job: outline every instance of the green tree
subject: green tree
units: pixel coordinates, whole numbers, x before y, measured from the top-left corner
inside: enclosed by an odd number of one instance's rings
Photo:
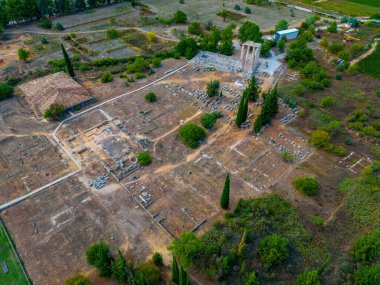
[[[362,266],[354,273],[354,277],[355,285],[376,285],[380,284],[380,264],[378,263],[379,264],[367,265]]]
[[[276,24],[275,29],[277,31],[279,31],[288,29],[289,24],[288,23],[285,19],[282,19]]]
[[[247,93],[246,95],[248,99],[252,101],[256,101],[259,97],[261,92],[258,82],[255,76],[253,75],[252,75],[248,83],[248,85],[244,92],[248,92]]]
[[[221,10],[220,13],[219,11],[217,15],[223,18],[224,23],[227,18],[228,16],[228,11],[225,9]]]
[[[259,114],[256,118],[255,120],[253,129],[255,133],[259,133],[261,129],[264,124],[263,123],[263,118],[262,114]]]
[[[296,280],[295,285],[320,285],[321,283],[319,277],[319,275],[318,270],[306,270],[299,274]]]
[[[173,14],[173,18],[172,18],[175,23],[185,23],[187,20],[187,16],[183,11],[179,10],[178,10]]]
[[[273,117],[278,113],[278,93],[277,84],[272,90],[269,97],[270,99],[270,116]]]
[[[240,102],[237,114],[235,121],[237,126],[239,127],[246,121],[248,114],[248,93],[246,92],[244,92]]]
[[[110,71],[107,71],[103,73],[101,77],[101,82],[104,83],[108,83],[113,81],[113,77]]]
[[[18,55],[19,59],[25,62],[25,60],[26,62],[29,56],[30,56],[30,52],[21,47],[18,50]]]
[[[153,102],[157,101],[157,97],[155,93],[154,92],[151,92],[147,93],[144,97],[144,99],[148,102]]]
[[[182,140],[185,145],[191,148],[195,148],[199,146],[200,141],[205,137],[206,133],[204,129],[195,124],[191,123],[185,123],[179,130],[179,134]]]
[[[230,186],[230,175],[228,172],[225,181],[223,190],[220,203],[222,208],[224,209],[228,209],[229,205]]]
[[[270,267],[282,264],[283,262],[287,260],[289,254],[288,251],[288,243],[289,243],[287,239],[276,234],[273,234],[261,240],[258,246],[258,251],[261,262],[266,266]]]
[[[59,120],[65,110],[64,105],[56,103],[52,103],[49,108],[44,111],[44,118],[52,120]]]
[[[160,281],[161,277],[160,269],[152,262],[144,262],[146,263],[142,263],[137,266],[136,271],[143,275],[145,280],[145,283],[143,284],[156,284]]]
[[[213,97],[219,94],[220,85],[220,81],[218,80],[212,80],[207,84],[206,88],[206,92],[209,97]]]
[[[253,271],[249,273],[244,279],[243,285],[259,285],[259,281],[255,272]]]
[[[68,72],[71,77],[75,77],[74,69],[72,65],[71,61],[63,45],[64,44],[61,44],[61,48],[64,58],[66,65],[67,72]]]
[[[262,42],[262,34],[260,31],[260,30],[259,26],[254,23],[247,21],[239,28],[238,33],[238,38],[239,38],[241,42],[251,41],[258,42]]]
[[[177,261],[175,256],[173,256],[172,266],[171,273],[171,277],[173,282],[177,284],[179,283],[179,269]]]
[[[161,266],[165,263],[163,263],[163,259],[162,255],[158,252],[155,252],[152,257],[152,259],[153,263],[157,266]]]
[[[310,137],[310,143],[314,146],[318,148],[326,148],[329,144],[330,139],[330,135],[325,131],[321,130],[317,130],[312,133]]]
[[[90,285],[90,279],[81,274],[78,274],[70,278],[65,281],[64,285]]]
[[[1,100],[12,97],[14,93],[14,88],[10,85],[7,83],[0,83],[0,100]]]
[[[380,251],[380,233],[379,229],[374,231],[370,232],[361,237],[355,242],[353,246],[352,253],[356,260],[362,262],[374,261]]]
[[[137,158],[138,163],[141,165],[147,165],[151,164],[152,160],[152,158],[148,151],[145,151],[138,153]]]
[[[184,281],[186,281],[185,278],[186,280],[186,276],[185,271],[182,265],[180,265],[179,268],[179,280],[178,284],[180,285],[184,285]]]
[[[202,126],[206,129],[212,129],[214,126],[217,120],[217,116],[214,112],[212,113],[207,113],[201,116],[201,122]]]
[[[88,264],[91,265],[95,266],[99,271],[99,276],[102,277],[110,277],[112,272],[112,268],[111,268],[113,260],[112,259],[108,245],[103,242],[98,243],[94,244],[87,249],[86,254],[86,259]]]
[[[307,176],[303,177],[300,177],[293,180],[292,183],[295,189],[309,196],[316,195],[320,187],[320,186],[318,182],[315,178]]]
[[[284,52],[286,43],[285,40],[280,40],[277,45],[278,48],[281,53]]]
[[[331,33],[337,33],[338,30],[337,23],[334,21],[330,23],[327,29],[328,32]]]
[[[119,37],[119,33],[118,32],[115,28],[110,28],[112,29],[108,29],[106,32],[106,38],[109,40],[114,39]]]
[[[185,56],[188,60],[192,58],[196,55],[198,50],[198,46],[195,40],[191,38],[184,38],[178,42],[176,46],[176,50],[181,56]]]
[[[188,31],[190,34],[197,35],[201,34],[201,27],[200,23],[196,22],[191,23],[188,27]]]
[[[111,271],[112,269],[112,278],[122,283],[126,283],[129,280],[130,276],[130,270],[127,262],[125,258],[121,253],[119,249],[118,252],[118,256],[117,260],[113,263],[112,264]]]

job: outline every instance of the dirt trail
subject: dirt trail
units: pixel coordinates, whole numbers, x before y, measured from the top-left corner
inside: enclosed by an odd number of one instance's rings
[[[369,56],[374,52],[378,44],[379,43],[377,43],[373,45],[371,49],[370,49],[366,52],[360,56],[354,59],[350,62],[350,66],[351,65],[357,64],[360,61]]]

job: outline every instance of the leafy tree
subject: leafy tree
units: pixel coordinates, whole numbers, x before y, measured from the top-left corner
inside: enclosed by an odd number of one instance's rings
[[[90,285],[90,279],[81,274],[78,274],[70,278],[65,281],[64,285]]]
[[[55,30],[59,31],[63,31],[64,29],[63,25],[62,24],[58,22],[58,24],[57,22],[54,28]]]
[[[292,183],[295,188],[296,189],[301,192],[309,196],[316,195],[320,187],[319,183],[318,182],[315,178],[306,176],[305,177],[301,177],[294,179]]]
[[[187,20],[187,16],[183,11],[179,10],[177,11],[173,14],[173,18],[172,18],[175,23],[185,23]]]
[[[0,39],[4,33],[5,30],[3,25],[1,23],[0,26]]]
[[[318,270],[305,270],[299,275],[298,276],[296,280],[295,285],[320,285],[321,283],[319,277],[319,275]]]
[[[230,186],[230,175],[231,174],[227,173],[221,198],[221,202],[220,203],[222,208],[224,209],[228,209],[229,205]]]
[[[282,19],[276,24],[275,29],[277,31],[279,31],[288,29],[289,24],[288,23],[285,19]]]
[[[104,83],[108,83],[113,81],[113,77],[110,71],[107,71],[103,73],[101,77],[101,82]]]
[[[260,30],[259,26],[254,23],[247,21],[239,28],[238,33],[238,38],[239,38],[241,42],[251,41],[258,42],[262,42],[262,34],[260,31]]]
[[[59,120],[60,116],[61,117],[65,110],[64,105],[56,103],[52,103],[49,108],[45,110],[44,114],[44,118],[50,119],[53,120]]]
[[[252,101],[256,101],[259,97],[261,92],[258,82],[255,76],[253,74],[249,81],[247,87],[244,91],[244,93],[248,93],[246,95],[248,99]]]
[[[115,28],[110,28],[112,29],[108,29],[106,32],[106,38],[109,40],[114,39],[119,37],[119,33],[118,32]]]
[[[234,9],[237,10],[241,10],[241,9],[240,5],[236,4],[235,3]]]
[[[312,42],[314,38],[314,36],[312,32],[308,31],[304,31],[301,35],[300,38],[301,38],[307,41],[308,42]]]
[[[259,281],[255,272],[253,271],[249,273],[244,279],[243,285],[259,285]]]
[[[372,265],[366,265],[359,268],[354,274],[354,280],[356,285],[378,285],[380,282],[380,264],[374,264]]]
[[[297,41],[290,44],[289,48],[285,57],[285,60],[288,64],[290,68],[302,68],[307,64],[314,59],[313,52],[310,48],[307,47],[307,41],[304,39],[298,39]]]
[[[261,114],[259,114],[256,118],[255,120],[253,129],[255,133],[259,133],[261,129],[264,124],[263,115]]]
[[[102,277],[110,277],[112,272],[112,268],[111,268],[113,260],[112,259],[108,245],[103,242],[98,243],[94,244],[87,249],[86,254],[86,259],[88,264],[91,265],[95,266],[99,271],[99,276]]]
[[[231,56],[233,53],[234,48],[233,41],[233,32],[231,27],[227,27],[227,28],[221,31],[221,43],[219,47],[219,49],[220,53],[224,55]]]
[[[201,34],[201,27],[200,23],[196,22],[191,23],[188,27],[188,31],[190,34],[197,35]]]
[[[64,44],[61,44],[61,48],[64,58],[66,65],[67,72],[68,72],[71,77],[75,77],[74,69],[71,62],[69,57],[63,45]]]
[[[152,158],[148,151],[145,151],[138,153],[137,158],[139,164],[142,165],[147,165],[151,164],[152,160]]]
[[[217,116],[215,112],[211,113],[207,113],[201,116],[201,122],[202,126],[206,129],[212,129],[214,126],[217,120]]]
[[[140,272],[140,276],[144,276],[144,284],[148,285],[149,284],[156,284],[159,282],[161,278],[161,274],[159,268],[152,262],[145,262],[147,263],[142,263],[137,266],[136,271],[139,272]]]
[[[30,52],[21,47],[18,50],[18,55],[19,59],[25,62],[25,60],[26,62],[29,56],[30,56]]]
[[[337,33],[338,30],[337,23],[334,21],[330,23],[327,29],[328,32],[331,33]]]
[[[186,38],[181,40],[180,40],[176,46],[176,50],[181,56],[185,56],[188,60],[192,58],[196,55],[198,50],[198,46],[195,40],[191,38]]]
[[[122,283],[126,283],[129,279],[130,275],[130,269],[127,262],[125,258],[121,253],[119,249],[118,252],[118,256],[117,260],[113,263],[112,264],[111,271],[112,269],[112,278]]]
[[[343,51],[344,48],[342,44],[338,43],[331,43],[333,44],[329,45],[328,49],[331,53],[336,54],[340,53],[339,52]]]
[[[185,123],[179,130],[179,134],[182,140],[185,145],[191,148],[195,148],[199,146],[200,141],[206,136],[206,133],[204,129],[195,124],[191,123]]]
[[[86,4],[85,0],[75,0],[74,2],[74,6],[76,11],[81,11],[85,9],[86,8]]]
[[[278,112],[278,92],[277,85],[276,85],[271,92],[269,96],[270,100],[270,113],[271,117],[275,116]]]
[[[375,260],[377,256],[380,251],[380,232],[379,230],[375,230],[366,234],[360,238],[355,242],[353,246],[352,253],[356,260],[360,261],[361,262],[366,262]]]
[[[287,260],[289,254],[288,251],[288,243],[289,243],[287,239],[276,234],[273,234],[261,240],[258,246],[258,251],[261,262],[266,266],[270,267],[282,264],[283,262]]]
[[[280,40],[277,45],[278,48],[281,53],[284,52],[286,43],[285,40]]]
[[[0,83],[0,100],[1,100],[12,97],[14,93],[14,88],[10,85],[7,83]]]
[[[245,7],[244,12],[247,14],[251,14],[252,12],[251,8],[249,7]]]
[[[206,91],[206,92],[209,97],[213,97],[219,94],[220,85],[220,81],[218,80],[212,80],[207,84]]]
[[[177,284],[179,283],[179,269],[176,258],[177,257],[173,256],[172,267],[171,271],[172,281]]]
[[[155,93],[154,92],[150,92],[148,93],[144,96],[144,97],[147,102],[153,102],[157,101],[157,97]]]
[[[165,263],[163,263],[163,259],[162,255],[158,252],[155,252],[153,255],[152,259],[153,263],[157,266],[161,266]]]
[[[312,133],[310,137],[310,143],[318,148],[324,148],[328,146],[329,144],[330,139],[330,135],[325,131],[321,130],[317,130]]]

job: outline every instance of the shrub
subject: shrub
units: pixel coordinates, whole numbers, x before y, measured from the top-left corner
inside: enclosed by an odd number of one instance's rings
[[[47,29],[51,29],[52,28],[52,24],[50,20],[45,16],[46,17],[43,17],[42,21],[37,24],[37,26],[43,28]]]
[[[132,73],[141,72],[149,68],[149,63],[145,59],[141,57],[138,57],[134,59],[133,63],[129,64],[127,67],[127,71],[128,73]]]
[[[339,58],[345,61],[348,61],[350,57],[350,55],[349,51],[343,50],[339,52],[338,55]]]
[[[326,108],[331,106],[335,103],[335,99],[334,98],[330,96],[326,96],[321,99],[320,104],[323,108]]]
[[[195,40],[191,38],[187,38],[180,40],[176,46],[176,50],[180,55],[181,56],[185,56],[188,60],[192,58],[196,55],[198,48],[198,46]]]
[[[155,93],[154,92],[150,92],[146,94],[145,97],[144,97],[147,102],[153,102],[157,101],[157,97]]]
[[[204,129],[195,124],[191,123],[188,123],[179,128],[179,134],[182,140],[185,145],[191,148],[195,148],[199,146],[200,141],[205,137],[206,133]]]
[[[188,31],[190,34],[197,35],[201,34],[201,28],[200,23],[195,22],[191,23],[188,27]]]
[[[26,62],[29,56],[30,56],[30,52],[21,47],[18,50],[18,55],[19,59],[25,62],[25,60]]]
[[[288,257],[289,253],[288,252],[288,240],[276,234],[273,234],[261,240],[258,246],[258,251],[261,262],[266,266],[270,267],[282,264]]]
[[[352,139],[350,137],[346,137],[344,140],[344,143],[347,145],[352,145],[353,143]]]
[[[305,177],[301,177],[294,179],[292,183],[295,189],[309,196],[316,195],[320,187],[318,182],[315,178],[306,176]]]
[[[0,100],[1,100],[12,97],[14,93],[14,88],[10,85],[7,83],[0,83]]]
[[[144,151],[139,153],[138,152],[137,159],[139,164],[142,165],[147,165],[151,164],[152,160],[152,158],[148,151]]]
[[[90,280],[89,278],[82,275],[82,274],[78,274],[70,278],[65,281],[64,285],[90,285]]]
[[[101,78],[101,82],[104,83],[108,83],[113,81],[113,77],[110,71],[106,71],[106,72],[102,74]]]
[[[204,128],[207,129],[212,129],[214,126],[217,120],[217,117],[216,112],[212,112],[214,113],[207,113],[203,115],[202,115],[201,119],[201,123]]]
[[[236,4],[234,7],[235,10],[241,10],[241,9],[240,5]]]
[[[54,103],[50,105],[50,107],[46,110],[45,110],[44,114],[44,118],[53,120],[57,120],[61,117],[65,110],[64,105],[56,103]]]
[[[345,147],[341,146],[333,146],[331,152],[339,156],[345,156],[347,153],[347,149]]]
[[[146,282],[145,284],[156,284],[160,281],[161,277],[161,274],[159,268],[151,262],[147,262],[145,263],[139,264],[136,269],[136,271],[140,274],[136,275],[139,276],[142,274],[145,276]]]
[[[379,230],[375,230],[366,234],[357,240],[354,244],[352,249],[352,253],[356,260],[362,262],[372,261],[376,259],[377,256],[380,251],[380,232]]]
[[[276,24],[275,28],[276,30],[277,31],[284,30],[288,29],[289,24],[288,23],[286,20],[282,19]]]
[[[89,66],[86,64],[82,63],[81,65],[80,63],[79,70],[82,72],[84,72],[89,70]]]
[[[98,243],[94,244],[87,249],[86,254],[86,260],[89,265],[92,265],[96,267],[99,271],[99,276],[102,277],[107,277],[111,276],[111,271],[112,259],[108,245],[103,242]]]
[[[106,32],[106,37],[108,40],[118,38],[119,36],[118,31],[116,29],[112,28],[113,29],[108,29]]]
[[[317,130],[312,133],[310,139],[310,143],[318,148],[324,148],[328,146],[329,144],[330,139],[330,135],[325,131],[321,130]]]
[[[157,32],[153,31],[151,31],[147,33],[147,39],[150,43],[151,42],[155,41],[157,36]]]
[[[298,276],[294,284],[297,285],[320,285],[321,283],[319,277],[319,275],[318,270],[305,270],[299,275]]]
[[[294,156],[287,151],[285,151],[281,153],[281,158],[286,162],[292,162],[294,160]]]
[[[380,264],[373,264],[375,265],[367,266],[363,266],[358,269],[354,274],[354,278],[355,282],[356,285],[376,285],[380,284]]]
[[[323,217],[316,215],[312,215],[310,219],[311,219],[312,223],[319,226],[323,225],[325,221],[324,221]]]
[[[54,28],[55,30],[62,31],[65,29],[62,24],[58,22],[58,24],[57,22]]]
[[[220,82],[219,80],[212,80],[207,84],[206,91],[206,92],[209,97],[213,97],[219,94]]]
[[[244,12],[247,14],[251,14],[252,13],[251,8],[247,7],[245,7]]]
[[[342,73],[337,73],[336,76],[337,81],[338,80],[342,80],[343,78],[343,77]]]
[[[338,30],[337,23],[334,21],[330,23],[327,29],[328,32],[331,33],[337,33]]]
[[[183,11],[179,10],[177,11],[173,14],[173,18],[172,18],[175,23],[185,23],[187,20],[187,16]]]
[[[135,78],[138,80],[141,79],[146,78],[146,75],[140,72],[136,72],[135,74]]]
[[[329,51],[334,54],[338,54],[339,52],[343,51],[343,45],[339,43],[332,43],[328,48]]]
[[[153,263],[157,266],[162,266],[163,264],[163,259],[161,254],[157,252],[156,251],[153,255],[152,259]]]
[[[379,98],[380,97],[380,88],[376,90],[376,94]]]

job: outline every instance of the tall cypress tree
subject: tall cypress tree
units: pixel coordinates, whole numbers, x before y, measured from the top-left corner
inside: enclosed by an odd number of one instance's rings
[[[248,108],[248,101],[247,94],[248,93],[244,92],[240,102],[237,114],[236,119],[235,121],[237,126],[240,127],[242,123],[244,123],[245,122],[247,118]]]
[[[140,273],[140,285],[148,285],[148,283],[146,279],[144,274],[142,273]]]
[[[184,269],[182,265],[180,265],[179,270],[179,280],[178,284],[180,285],[184,285],[186,277],[186,275]]]
[[[255,122],[254,123],[253,129],[255,133],[261,132],[260,131],[263,125],[263,121],[262,114],[259,114],[256,118]]]
[[[178,284],[179,280],[179,269],[176,258],[177,257],[173,256],[172,267],[172,281],[177,284]]]
[[[271,91],[270,96],[270,105],[271,117],[274,117],[278,112],[278,93],[277,84],[274,89]]]
[[[67,71],[71,77],[75,77],[75,75],[74,70],[69,57],[62,43],[61,46],[61,47],[65,62],[66,62]]]
[[[112,278],[122,283],[126,283],[127,282],[129,278],[130,272],[127,261],[126,261],[125,257],[121,254],[120,250],[118,250],[118,257],[116,261],[112,265]]]
[[[190,285],[190,278],[189,271],[186,271],[186,280],[184,284],[185,285]]]
[[[224,209],[228,209],[229,203],[230,184],[230,174],[228,173],[225,180],[224,187],[222,194],[220,204],[221,202],[221,207]]]
[[[244,90],[248,92],[248,99],[254,101],[256,101],[259,97],[260,93],[260,89],[256,78],[253,74],[251,78],[251,80],[250,78],[247,88]]]

